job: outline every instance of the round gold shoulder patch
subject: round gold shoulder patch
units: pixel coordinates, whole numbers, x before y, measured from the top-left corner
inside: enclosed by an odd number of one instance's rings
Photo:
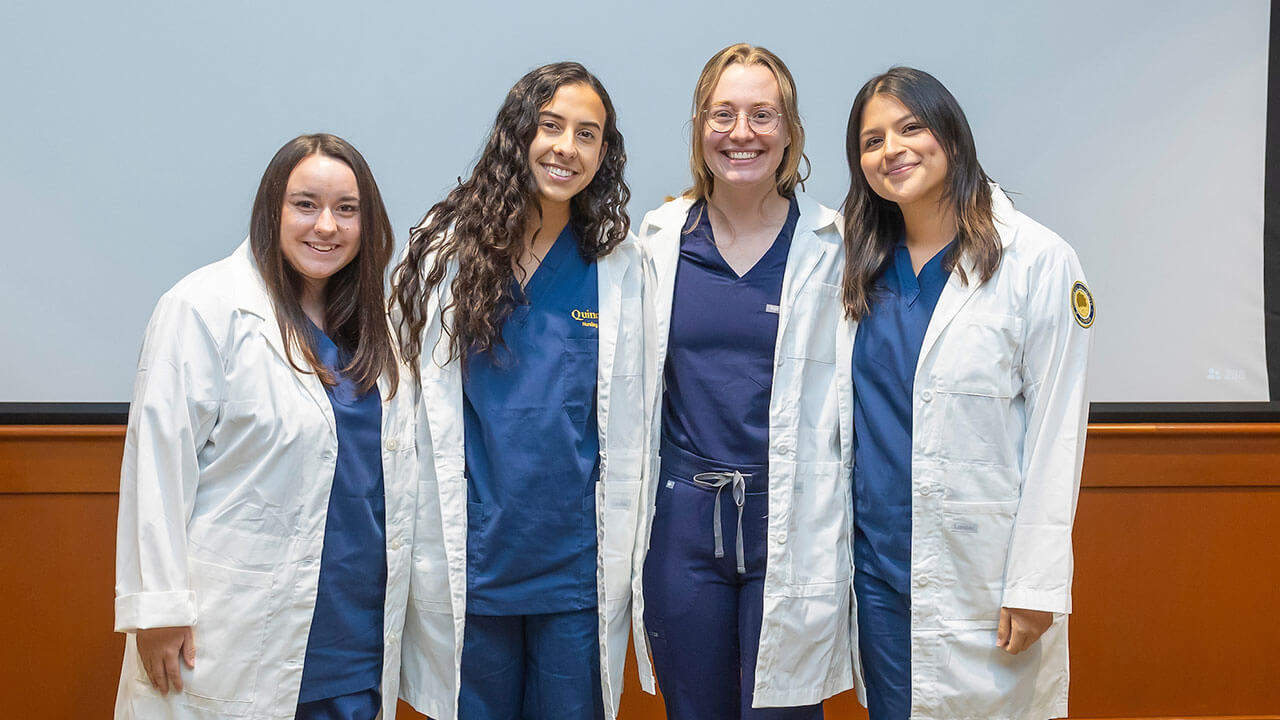
[[[1095,303],[1089,290],[1083,282],[1077,281],[1072,288],[1070,302],[1077,323],[1083,328],[1090,328],[1095,318]]]

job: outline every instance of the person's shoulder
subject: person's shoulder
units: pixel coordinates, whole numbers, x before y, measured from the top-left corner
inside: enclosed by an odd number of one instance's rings
[[[648,237],[664,231],[681,229],[695,200],[689,196],[681,196],[669,198],[661,205],[645,214],[640,225],[640,229],[637,234],[641,243]]]
[[[251,256],[243,248],[232,255],[194,270],[175,283],[160,299],[159,305],[186,309],[207,325],[213,326],[230,317],[239,309],[249,305],[260,304],[252,301],[265,296]]]
[[[1062,263],[1079,263],[1074,248],[1056,232],[1015,207],[997,186],[993,191],[998,194],[993,198],[997,228],[1001,235],[1012,234],[1010,240],[1005,242],[1004,252],[1006,256],[1017,261],[1033,265]]]
[[[821,203],[801,192],[797,192],[795,196],[796,204],[800,214],[797,224],[797,230],[809,230],[827,241],[842,244],[843,219],[839,212]]]

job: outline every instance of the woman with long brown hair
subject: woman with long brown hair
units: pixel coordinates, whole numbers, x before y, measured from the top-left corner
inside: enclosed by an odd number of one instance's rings
[[[652,693],[655,673],[670,719],[712,720],[821,718],[821,700],[852,686],[849,626],[848,478],[841,463],[834,360],[842,253],[839,216],[800,193],[807,166],[795,83],[784,63],[766,48],[737,43],[718,52],[706,63],[695,86],[692,111],[691,189],[646,216],[639,235],[655,272],[650,284],[656,321],[649,352],[649,393],[655,406],[651,447],[661,466],[649,475],[637,599],[645,632],[637,635],[641,682]]]
[[[973,137],[960,105],[936,78],[914,68],[897,67],[866,82],[854,101],[848,122],[847,153],[852,180],[844,206],[847,263],[843,295],[848,324],[837,355],[842,383],[841,419],[854,438],[854,552],[857,636],[872,720],[973,717],[1041,719],[1067,716],[1066,625],[1070,610],[1071,532],[1085,438],[1085,375],[1095,307],[1074,251],[1059,237],[1016,210],[978,163]]]
[[[413,535],[415,475],[412,390],[397,392],[401,376],[385,309],[384,278],[393,248],[393,234],[372,173],[355,147],[331,134],[296,137],[277,152],[263,175],[252,210],[249,238],[232,256],[188,275],[162,297],[147,329],[131,405],[121,483],[117,553],[116,630],[128,633],[116,718],[290,717],[365,720],[394,715],[399,675],[399,639],[408,587],[408,541]]]
[[[617,712],[629,620],[631,564],[643,454],[645,405],[642,393],[641,270],[638,250],[627,239],[625,152],[611,100],[599,80],[576,62],[538,67],[516,82],[499,111],[487,143],[472,173],[426,214],[394,276],[394,304],[406,358],[420,383],[419,419],[422,483],[410,616],[406,627],[404,697],[433,718],[613,718]]]

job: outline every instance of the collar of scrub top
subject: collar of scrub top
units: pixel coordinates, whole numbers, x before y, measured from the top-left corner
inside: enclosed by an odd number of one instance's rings
[[[794,196],[800,215],[793,233],[794,238],[809,232],[815,233],[831,225],[839,224],[840,216],[836,211],[820,205],[801,192],[796,192]],[[682,228],[687,220],[690,209],[694,203],[694,199],[682,196],[674,199],[647,214],[644,220],[654,232],[665,228],[678,227]]]
[[[936,282],[939,287],[946,284],[948,277],[941,267],[945,257],[955,243],[954,239],[950,241],[923,265],[918,275],[913,271],[910,252],[905,243],[905,238],[901,238],[895,249],[894,267],[899,295],[909,307],[913,306],[922,293],[922,289],[927,283]]]
[[[531,305],[548,288],[554,285],[554,279],[570,253],[578,252],[578,243],[576,234],[572,228],[572,222],[568,222],[564,227],[537,266],[522,289],[519,283],[513,276],[513,297],[517,305],[512,316],[522,323],[527,319]]]

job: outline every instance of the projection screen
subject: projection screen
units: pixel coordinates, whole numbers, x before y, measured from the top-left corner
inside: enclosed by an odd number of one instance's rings
[[[767,46],[787,61],[797,80],[813,170],[805,190],[822,203],[838,208],[848,183],[843,140],[852,97],[866,78],[898,63],[927,69],[949,86],[969,115],[983,165],[1023,210],[1067,239],[1078,250],[1099,308],[1089,398],[1102,403],[1267,402],[1269,398],[1264,327],[1264,190],[1270,6],[1268,2],[880,3],[763,2],[607,4],[379,3],[362,6],[336,2],[92,3],[58,1],[13,3],[0,34],[4,113],[0,115],[0,188],[7,206],[0,274],[0,403],[127,403],[143,330],[158,296],[189,271],[229,254],[246,235],[252,194],[270,156],[284,141],[302,132],[329,131],[353,141],[373,166],[399,237],[471,167],[507,88],[535,65],[562,59],[580,60],[601,78],[613,97],[627,145],[632,221],[688,185],[689,102],[698,71],[716,49],[739,40]]]

